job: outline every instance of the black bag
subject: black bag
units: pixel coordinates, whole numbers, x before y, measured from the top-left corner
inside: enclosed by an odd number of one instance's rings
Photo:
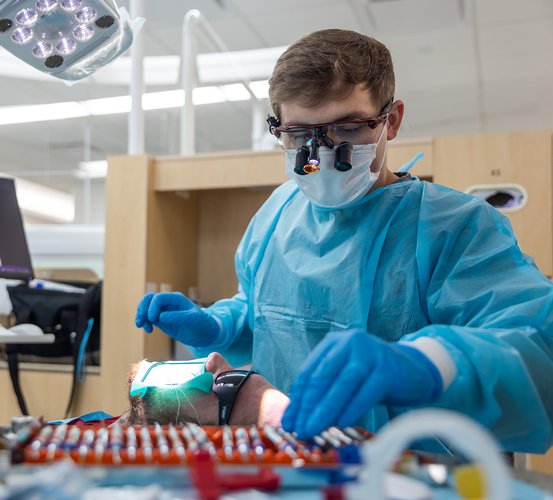
[[[30,323],[37,325],[46,333],[55,334],[55,341],[51,344],[8,344],[6,349],[11,380],[22,414],[29,415],[19,380],[19,355],[31,355],[50,358],[70,356],[73,361],[73,374],[72,387],[65,415],[67,417],[75,398],[78,386],[83,374],[82,368],[86,352],[98,352],[100,345],[101,289],[101,284],[85,284],[67,283],[85,289],[84,293],[34,288],[23,285],[7,287],[17,324]]]

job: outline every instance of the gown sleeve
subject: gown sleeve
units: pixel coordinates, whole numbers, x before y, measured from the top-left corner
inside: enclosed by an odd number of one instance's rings
[[[410,341],[425,336],[437,341],[446,348],[457,367],[458,375],[434,406],[455,410],[467,414],[491,430],[507,451],[544,452],[552,445],[553,393],[553,284],[537,268],[531,258],[521,252],[507,218],[487,204],[464,196],[461,203],[444,204],[438,212],[421,213],[417,250],[422,307],[426,310],[430,324],[403,338]]]

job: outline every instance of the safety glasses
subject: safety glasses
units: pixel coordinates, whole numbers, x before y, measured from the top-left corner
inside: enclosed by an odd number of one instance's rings
[[[195,359],[197,360],[181,361],[151,362],[143,360],[140,364],[131,386],[130,391],[130,395],[144,397],[149,389],[154,388],[188,390],[195,389],[206,393],[210,393],[213,380],[213,374],[206,371],[205,366],[207,358]]]
[[[229,420],[232,409],[236,398],[241,388],[250,376],[256,372],[252,370],[231,370],[219,374],[214,380],[212,389],[219,399],[219,425],[227,425]]]
[[[334,146],[343,142],[347,142],[353,145],[362,145],[372,143],[374,138],[374,131],[378,125],[386,120],[393,104],[393,98],[384,107],[377,116],[373,117],[315,124],[307,126],[280,126],[280,120],[270,115],[267,119],[270,133],[276,137],[284,150],[294,150],[307,145],[315,137],[319,137],[323,138],[323,143],[328,147],[333,148]]]

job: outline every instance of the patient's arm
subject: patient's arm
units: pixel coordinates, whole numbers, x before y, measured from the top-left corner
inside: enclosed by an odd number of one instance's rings
[[[265,378],[258,374],[253,374],[248,379],[238,394],[233,407],[228,424],[235,425],[257,425],[261,426],[265,424],[276,426],[280,426],[280,421],[285,409],[289,403],[289,398],[283,393],[274,388]]]

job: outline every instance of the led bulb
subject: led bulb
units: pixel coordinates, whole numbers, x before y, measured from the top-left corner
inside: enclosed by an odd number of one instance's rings
[[[51,11],[57,7],[57,0],[37,0],[36,4],[36,8],[40,11],[45,13]]]
[[[12,34],[12,39],[15,43],[20,44],[24,44],[28,42],[32,39],[33,35],[33,31],[28,27],[19,27],[14,30]]]
[[[93,9],[89,7],[85,7],[75,14],[76,19],[80,22],[83,23],[87,23],[93,20],[96,16],[96,11]]]
[[[83,2],[82,0],[60,0],[60,4],[61,8],[68,12],[72,12],[81,7]]]
[[[62,38],[57,42],[56,47],[57,52],[61,54],[66,55],[72,53],[75,49],[77,45],[76,41],[72,38]]]
[[[23,26],[31,26],[36,23],[38,17],[38,13],[35,9],[31,8],[25,8],[18,12],[16,16],[17,23]]]
[[[46,58],[52,54],[54,50],[54,48],[52,44],[46,41],[40,41],[33,47],[32,51],[35,56],[42,59]]]
[[[74,28],[73,35],[77,41],[83,42],[89,40],[94,34],[94,30],[91,25],[83,24]]]

